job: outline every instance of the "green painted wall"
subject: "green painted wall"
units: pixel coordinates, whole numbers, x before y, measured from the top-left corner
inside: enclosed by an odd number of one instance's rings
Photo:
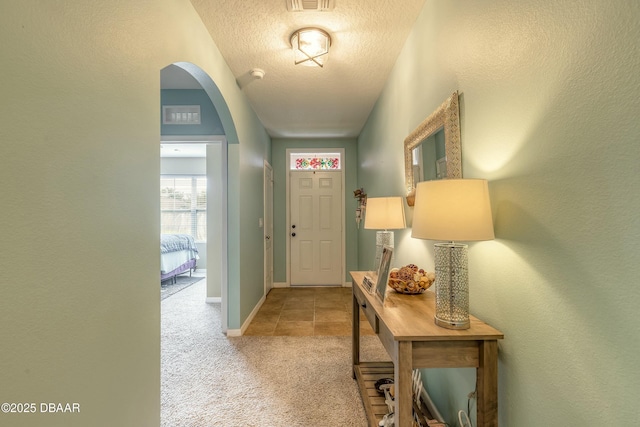
[[[504,332],[505,340],[499,345],[499,419],[502,426],[636,425],[640,415],[636,400],[640,385],[637,356],[640,351],[640,327],[636,317],[640,300],[640,251],[637,247],[640,230],[640,175],[638,171],[640,123],[640,4],[632,0],[609,2],[594,0],[515,2],[504,0],[428,0],[358,141],[358,182],[370,192],[403,195],[402,140],[454,90],[460,91],[463,176],[489,179],[497,240],[469,244],[471,312]],[[475,389],[474,370],[425,370],[427,386],[450,425],[457,425],[456,411],[467,408],[467,394]],[[433,266],[432,242],[410,239],[410,230],[396,233],[397,262]],[[362,230],[359,236],[361,267],[373,256],[373,234]]]
[[[357,206],[356,200],[353,196],[353,191],[357,188],[357,139],[343,138],[333,139],[272,139],[272,161],[274,184],[274,234],[273,238],[274,256],[274,282],[286,282],[286,270],[287,266],[286,251],[286,240],[288,236],[288,231],[286,227],[286,150],[294,148],[344,148],[345,152],[344,164],[345,170],[345,209],[346,267],[345,282],[350,282],[349,272],[357,269],[358,261],[357,228],[355,220],[355,210]]]
[[[239,263],[237,267],[240,272],[240,324],[230,323],[230,328],[240,328],[260,300],[264,295],[264,275],[263,271],[264,259],[264,237],[263,230],[259,225],[259,218],[264,217],[264,197],[263,186],[264,160],[270,161],[271,157],[271,140],[259,121],[252,121],[255,117],[254,112],[248,106],[245,111],[246,117],[239,117],[246,123],[251,123],[250,130],[254,136],[239,145],[239,171],[240,175],[238,193],[230,196],[239,198],[240,244]]]
[[[223,163],[223,146],[220,142],[213,144],[208,144],[206,150],[206,171],[208,176],[207,197],[208,201],[207,214],[207,222],[208,236],[214,236],[212,239],[208,238],[207,247],[207,297],[212,298],[216,298],[221,297],[222,291],[222,283],[227,281],[223,274],[223,267],[224,261],[223,254],[226,248],[221,238],[223,230],[222,226],[224,213],[223,198],[223,180],[220,178],[224,175]]]
[[[254,289],[262,289],[262,281],[255,283],[253,275],[240,272],[240,265],[262,263],[262,245],[253,242],[262,239],[241,235],[240,229],[255,223],[244,211],[254,209],[254,199],[261,200],[262,158],[269,158],[271,148],[269,139],[189,0],[167,0],[127,2],[46,2],[28,0],[4,4],[0,16],[0,60],[4,66],[0,87],[3,114],[0,118],[0,148],[2,199],[11,201],[11,209],[2,208],[0,267],[3,272],[20,271],[19,284],[9,274],[0,279],[4,291],[0,304],[0,385],[0,402],[79,402],[80,414],[0,414],[0,424],[29,426],[159,426],[160,419],[159,213],[160,69],[179,60],[195,63],[215,81],[214,103],[233,148],[229,150],[231,189],[228,215],[233,228],[229,233],[229,246],[237,263],[229,270],[230,327],[239,327],[247,305],[257,302]],[[38,269],[20,268],[36,252],[39,256]]]

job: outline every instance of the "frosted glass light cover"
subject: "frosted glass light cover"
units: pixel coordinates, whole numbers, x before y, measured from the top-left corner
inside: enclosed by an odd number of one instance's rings
[[[293,33],[290,39],[295,58],[295,65],[300,64],[310,66],[318,66],[322,67],[328,58],[328,54],[331,43],[331,39],[328,33],[318,28],[304,28]]]

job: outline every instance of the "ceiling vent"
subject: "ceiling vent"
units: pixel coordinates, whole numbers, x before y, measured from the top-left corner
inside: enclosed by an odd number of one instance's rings
[[[333,10],[335,6],[335,0],[287,0],[287,9],[292,12],[298,12],[321,11],[326,11]]]

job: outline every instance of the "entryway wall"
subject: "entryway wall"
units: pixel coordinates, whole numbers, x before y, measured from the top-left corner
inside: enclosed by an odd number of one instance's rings
[[[286,190],[286,150],[298,148],[342,148],[345,152],[343,163],[345,171],[345,179],[344,183],[345,193],[344,207],[345,211],[345,235],[346,245],[345,249],[346,263],[344,282],[350,284],[349,271],[356,270],[358,257],[357,240],[358,228],[355,220],[356,200],[353,196],[353,191],[358,188],[357,179],[357,139],[350,138],[305,139],[301,138],[281,139],[272,139],[271,164],[273,168],[274,186],[273,206],[274,212],[273,249],[274,286],[278,287],[287,286],[287,263],[286,244],[288,233],[286,218],[287,195]]]

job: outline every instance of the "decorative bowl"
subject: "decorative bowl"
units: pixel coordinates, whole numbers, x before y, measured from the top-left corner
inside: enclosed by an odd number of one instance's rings
[[[389,286],[397,292],[407,294],[418,294],[423,292],[431,286],[435,280],[435,273],[428,273],[414,264],[409,264],[400,268],[393,268],[390,272],[388,283]]]
[[[397,292],[405,294],[418,294],[422,293],[426,290],[433,284],[433,280],[422,280],[417,282],[413,280],[403,280],[395,278],[390,278],[388,283],[391,288]]]

